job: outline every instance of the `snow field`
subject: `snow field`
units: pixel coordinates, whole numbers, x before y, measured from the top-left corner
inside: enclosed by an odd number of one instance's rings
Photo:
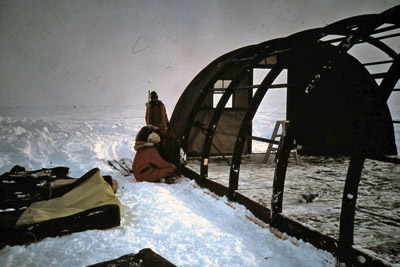
[[[177,183],[173,185],[135,182],[133,177],[125,177],[107,165],[106,160],[112,158],[134,157],[134,151],[132,147],[135,134],[145,124],[139,109],[123,108],[99,108],[95,111],[83,107],[79,109],[65,110],[6,110],[0,118],[0,154],[5,155],[0,158],[0,173],[8,172],[16,163],[30,170],[46,167],[65,166],[70,167],[71,177],[79,177],[94,167],[98,167],[103,175],[111,175],[119,184],[117,195],[123,206],[121,226],[113,229],[103,230],[92,230],[44,240],[25,246],[6,247],[0,251],[0,266],[84,266],[116,258],[148,247],[178,266],[333,266],[336,262],[332,255],[324,251],[318,250],[309,244],[290,238],[283,240],[272,234],[267,226],[261,227],[246,217],[254,218],[252,214],[242,206],[232,202],[228,207],[226,198],[217,198],[208,191],[197,187],[194,182],[184,177],[178,179]]]
[[[78,178],[91,169],[97,167],[101,170],[102,175],[111,175],[119,184],[117,195],[123,206],[121,226],[113,229],[103,230],[92,230],[54,238],[47,238],[39,242],[24,246],[6,247],[0,251],[0,266],[84,266],[117,258],[123,255],[137,252],[147,246],[177,266],[334,266],[336,262],[331,254],[317,249],[308,243],[285,236],[283,240],[271,233],[269,226],[262,223],[259,225],[248,218],[256,219],[249,211],[236,203],[228,203],[227,199],[217,197],[205,189],[201,189],[192,181],[184,177],[178,179],[177,183],[173,185],[135,182],[133,177],[124,177],[107,164],[107,159],[133,158],[135,153],[133,146],[135,135],[144,124],[143,107],[65,107],[56,109],[38,108],[0,108],[0,173],[8,172],[16,163],[29,170],[65,166],[70,168],[70,176]],[[280,119],[281,113],[272,111],[259,114],[254,131],[256,135],[268,136],[267,128],[272,131],[274,120]],[[244,169],[242,175],[264,180],[262,173],[272,171],[270,167]],[[308,170],[300,164],[301,170],[295,170],[296,176],[304,172],[304,178],[309,176]],[[255,152],[266,151],[261,142],[255,142]],[[213,172],[224,177],[225,168],[214,167]],[[292,208],[296,214],[306,207],[298,204]],[[317,170],[325,177],[328,170],[321,166]],[[377,166],[372,166],[364,171],[375,173]],[[166,108],[170,115],[173,108]],[[288,186],[298,186],[289,182]],[[251,186],[257,187],[253,180]],[[387,177],[388,183],[393,178]]]

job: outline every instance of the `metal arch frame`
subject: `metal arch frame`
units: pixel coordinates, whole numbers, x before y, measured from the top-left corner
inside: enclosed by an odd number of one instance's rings
[[[201,161],[200,176],[202,180],[208,176],[208,157],[209,159],[213,139],[219,120],[228,101],[230,97],[233,93],[237,85],[241,82],[241,78],[247,73],[249,69],[254,67],[258,62],[269,55],[268,50],[268,46],[262,43],[257,48],[254,54],[254,58],[247,64],[242,68],[225,91],[219,101],[214,111],[211,119],[208,126],[203,146]],[[231,167],[233,164],[231,162]],[[243,128],[243,122],[242,125]]]
[[[399,79],[400,77],[400,54],[398,54],[390,47],[383,42],[376,38],[370,35],[375,34],[376,29],[381,26],[387,23],[387,14],[394,10],[394,7],[382,13],[377,15],[373,15],[375,23],[367,23],[368,28],[368,32],[366,34],[365,29],[356,28],[358,29],[354,33],[358,35],[361,33],[362,34],[361,39],[364,42],[356,41],[349,43],[350,47],[348,47],[347,51],[352,47],[358,43],[366,42],[380,50],[386,54],[393,59],[393,63],[389,69],[386,73],[387,74],[383,79],[379,87],[383,89],[386,100],[388,99],[393,90],[393,88]],[[399,20],[394,22],[390,21],[388,22],[394,24],[390,29],[400,29]],[[398,15],[400,15],[399,6],[397,10]],[[361,16],[364,21],[368,19],[365,17]],[[343,42],[339,45],[345,46],[345,42]],[[392,14],[392,17],[397,16]],[[357,39],[352,38],[353,41]],[[340,21],[336,23],[343,22]]]
[[[356,201],[357,203],[358,188],[365,159],[365,156],[356,154],[350,156],[350,162],[347,173],[343,193],[341,211],[340,219],[338,253],[339,257],[344,259],[348,257],[347,253],[351,247],[354,243],[354,224]]]
[[[295,40],[299,37],[304,37],[299,39],[305,39],[305,37],[316,40],[320,39],[330,34],[338,34],[348,36],[341,45],[342,49],[349,50],[354,44],[358,43],[357,38],[353,38],[351,43],[347,43],[348,47],[344,49],[347,40],[349,36],[362,35],[363,38],[367,38],[366,42],[370,43],[393,58],[395,52],[389,47],[382,42],[366,34],[366,32],[372,34],[376,27],[384,24],[385,22],[382,14],[374,14],[372,15],[364,15],[342,20],[322,28],[318,28],[305,31],[286,37],[286,39],[291,39]],[[251,48],[255,48],[257,46],[251,46],[233,51],[219,58],[207,66],[194,80],[199,79],[199,76],[204,76],[208,73],[215,72],[209,79],[209,83],[203,87],[200,94],[191,110],[191,112],[188,118],[187,123],[182,135],[183,142],[182,146],[185,150],[187,146],[188,137],[190,133],[194,119],[205,97],[208,93],[212,83],[216,81],[216,77],[218,77],[218,73],[229,66],[233,58],[237,58],[239,53],[244,53]],[[361,23],[366,21],[374,21],[374,23],[370,22],[366,24],[367,29],[360,27]],[[355,31],[348,29],[352,27],[358,27]],[[215,71],[215,65],[217,65],[220,70]],[[231,61],[226,59],[229,54]],[[188,88],[192,86],[189,84]]]
[[[384,43],[376,38],[369,35],[365,35],[367,36],[363,36],[363,43],[368,43],[378,49],[384,53],[389,57],[393,59],[391,66],[387,72],[385,77],[384,77],[380,86],[379,87],[383,89],[384,96],[387,100],[391,94],[394,87],[400,77],[400,54],[397,54],[394,50]],[[360,42],[354,42],[348,50]],[[397,79],[395,78],[397,74]]]
[[[233,51],[237,53],[235,53],[230,57],[230,61],[224,63],[217,59],[213,63],[218,65],[218,70],[210,77],[208,82],[203,88],[193,107],[184,131],[183,138],[184,141],[182,146],[185,150],[187,147],[187,143],[193,126],[194,120],[205,98],[212,88],[214,84],[218,79],[219,74],[230,67],[232,63],[235,64],[234,59],[241,59],[241,55],[248,53],[250,50],[263,44],[256,45],[250,46],[240,49]],[[209,66],[210,69],[213,66]],[[229,84],[228,88],[231,86]],[[214,114],[216,111],[214,109]]]
[[[371,32],[369,32],[367,40],[370,44],[375,46],[375,47],[379,48],[389,56],[393,58],[395,54],[397,57],[391,67],[387,73],[392,72],[390,73],[396,74],[396,71],[400,68],[400,57],[390,48],[383,43],[370,36]],[[347,38],[338,47],[343,51],[347,51],[353,46],[358,43],[358,38]],[[280,197],[278,201],[277,197],[273,202],[275,202],[275,208],[272,209],[272,215],[275,212],[281,212],[282,208],[282,200]],[[368,24],[369,31],[373,31],[377,27],[378,27],[386,22],[379,20],[380,23]],[[353,37],[361,32],[363,34],[366,29],[358,27],[356,31],[353,32]],[[284,180],[282,186],[278,188],[276,193],[274,190],[274,195],[279,192],[283,192],[283,188]],[[395,83],[393,78],[392,83],[394,87]],[[387,84],[385,88],[391,88]],[[290,131],[287,131],[287,136],[289,135]],[[358,19],[366,16],[359,16]],[[293,126],[293,119],[291,119],[292,124]],[[285,160],[283,157],[280,161]],[[400,77],[400,73],[396,75]],[[312,86],[313,82],[308,86]],[[378,16],[372,15],[376,18]],[[325,71],[321,69],[322,73]],[[279,164],[277,168],[279,170]],[[341,23],[342,21],[336,22]],[[392,92],[392,90],[389,91]],[[281,149],[284,150],[284,148]],[[283,169],[280,170],[283,171]],[[334,33],[329,33],[332,34]],[[314,81],[317,82],[319,81]],[[286,161],[287,163],[287,158]],[[275,177],[274,180],[275,182]],[[284,179],[284,175],[283,178]]]
[[[283,194],[288,159],[292,142],[294,138],[296,127],[296,117],[291,118],[291,123],[283,140],[281,151],[278,156],[278,163],[275,170],[271,211],[265,207],[261,208],[254,202],[235,192],[238,183],[241,158],[243,150],[245,131],[245,124],[249,122],[252,113],[257,111],[256,101],[261,101],[263,97],[255,97],[262,87],[260,86],[251,101],[244,118],[237,138],[231,166],[229,188],[223,186],[206,179],[207,169],[202,170],[201,176],[187,169],[188,176],[194,177],[198,180],[202,180],[207,188],[214,187],[213,191],[227,196],[232,200],[252,205],[256,216],[283,231],[298,237],[302,236],[304,240],[312,243],[320,248],[326,249],[347,263],[357,264],[356,258],[358,254],[364,256],[367,264],[386,265],[380,261],[370,257],[352,247],[353,241],[355,206],[357,199],[357,193],[364,161],[367,155],[356,154],[351,155],[343,193],[339,234],[339,242],[319,233],[314,235],[310,231],[303,228],[281,214]],[[330,42],[319,40],[324,37],[331,34],[342,34],[346,32],[338,47],[341,51],[346,53],[354,45],[365,42],[369,43],[393,58],[392,64],[383,79],[381,85],[383,97],[389,97],[400,76],[400,56],[378,38],[372,37],[378,27],[386,23],[391,23],[396,25],[387,29],[400,28],[397,16],[400,12],[400,6],[376,15],[368,15],[349,18],[318,29],[313,29],[295,34],[278,40],[282,40],[276,48],[280,48],[280,45],[291,42],[295,44],[303,43],[307,40],[314,42]],[[203,145],[202,160],[200,164],[203,164],[203,160],[208,157],[210,151],[203,151],[210,148],[216,125],[229,97],[233,91],[233,85],[226,90],[213,114],[207,130],[206,140]],[[191,112],[190,119],[185,129],[184,136],[188,136],[198,109],[209,91],[209,87],[202,87],[203,99],[198,99]],[[268,90],[267,80],[273,80],[271,72],[279,69],[275,66],[263,81],[265,85],[263,90]],[[220,70],[213,70],[209,64],[208,71],[214,71],[214,75],[209,78],[208,85],[217,78]],[[229,67],[229,62],[225,61],[223,67]],[[329,68],[322,68],[320,72],[329,71]],[[305,237],[305,232],[313,237]],[[383,155],[375,155],[378,159]],[[230,56],[231,61],[236,56]],[[298,226],[300,230],[293,229]],[[269,41],[263,44],[269,45]],[[275,51],[278,53],[286,51]],[[309,86],[314,84],[310,82]]]
[[[350,262],[353,264],[357,264],[354,254],[355,252],[352,246],[354,242],[354,226],[355,208],[357,200],[358,188],[365,158],[365,156],[355,154],[350,157],[350,161],[344,187],[343,194],[340,219],[339,238],[339,242],[334,244],[337,250],[333,252],[339,259],[345,262]],[[273,186],[273,195],[271,201],[271,220],[270,224],[274,227],[281,229],[282,217],[280,213],[282,212],[282,208],[283,192],[289,155],[294,138],[295,126],[296,120],[293,120],[287,129],[286,135],[283,139],[282,147],[278,157],[277,166],[275,170]]]
[[[212,140],[214,136],[218,122],[228,101],[230,97],[233,93],[236,87],[240,83],[240,79],[249,68],[249,63],[242,68],[242,69],[236,76],[232,81],[223,94],[220,99],[214,111],[208,126],[203,145],[201,160],[200,174],[201,180],[208,176],[208,160],[211,150]]]
[[[282,212],[282,201],[284,185],[285,175],[286,171],[287,159],[284,157],[278,159],[277,172],[275,173],[274,182],[274,188],[272,202],[273,202],[272,209],[272,215]],[[346,52],[357,43],[359,39],[356,35],[362,33],[367,29],[358,27],[352,34],[353,38],[349,38],[348,35],[338,46],[341,51]],[[292,125],[287,131],[287,136],[292,137],[290,129],[294,127],[295,119],[291,118],[290,120]],[[377,26],[382,25],[382,23],[378,24],[379,23],[371,24],[370,22],[368,31],[374,30]],[[314,80],[306,87],[314,87],[314,84],[318,82],[318,80]],[[321,69],[320,75],[322,76],[324,72],[329,71],[329,65],[327,69]],[[282,151],[286,151],[283,144]],[[357,17],[358,19],[366,16],[360,16],[362,17]],[[280,162],[284,165],[280,166],[279,161]],[[286,153],[281,152],[283,156]],[[289,149],[289,153],[291,148],[286,148]],[[377,17],[374,15],[375,19]],[[328,34],[333,34],[332,32]],[[282,163],[283,161],[286,163]],[[342,23],[341,22],[336,23]],[[275,185],[276,181],[276,187]]]
[[[352,253],[351,248],[354,242],[354,226],[355,208],[357,200],[358,188],[365,158],[363,155],[353,154],[350,158],[350,165],[349,165],[343,192],[340,222],[338,252],[338,257],[343,260],[349,259]],[[386,23],[380,18],[379,23],[369,24],[367,28],[358,28],[354,31],[353,38],[347,37],[344,41],[339,44],[339,48],[343,51],[347,51],[353,46],[359,42],[357,37],[361,37],[365,41],[376,47],[395,60],[387,72],[388,75],[383,79],[381,86],[385,91],[386,99],[390,96],[394,85],[398,82],[395,76],[400,77],[399,71],[400,69],[400,56],[395,53],[392,49],[382,42],[370,36],[375,28]],[[285,178],[286,178],[287,164],[291,148],[292,142],[293,144],[296,120],[291,118],[291,125],[288,127],[286,135],[283,140],[282,148],[278,157],[278,161],[274,176],[273,190],[273,194],[271,202],[271,225],[277,227],[279,222],[278,214],[282,213],[282,206]],[[390,79],[388,82],[386,79]]]
[[[380,85],[385,94],[385,100],[387,101],[393,91],[394,87],[399,80],[400,78],[400,53],[394,60],[394,61],[391,66],[387,72],[387,76],[383,79]]]
[[[208,81],[203,87],[200,94],[197,99],[191,111],[189,116],[182,136],[183,142],[182,146],[184,150],[186,150],[189,137],[191,129],[192,129],[195,117],[199,110],[205,98],[209,92],[212,87],[212,85],[216,82],[218,78],[218,74],[228,68],[235,58],[239,55],[249,50],[249,46],[241,49],[236,50],[228,54],[230,60],[228,60],[223,56],[213,62],[203,70],[206,73],[215,72],[208,79]]]
[[[400,6],[396,6],[379,14],[365,15],[357,16],[341,20],[321,28],[312,29],[300,32],[281,39],[290,39],[295,42],[300,41],[304,41],[304,39],[314,39],[317,41],[327,35],[332,34],[338,34],[348,36],[355,33],[358,29],[354,31],[350,28],[355,28],[370,21],[380,21],[381,25],[388,23],[394,24],[396,25],[388,28],[397,27],[400,22],[398,18],[400,15]],[[188,86],[182,96],[186,94],[185,93],[189,88],[193,90],[194,87],[198,87],[196,84],[211,72],[215,72],[215,69],[220,68],[222,63],[224,65],[229,64],[229,58],[232,59],[236,53],[249,48],[250,46],[239,49],[233,51],[220,57],[211,63],[198,74]],[[185,126],[183,131],[178,131],[179,137],[186,137],[190,132],[191,125],[188,122]],[[191,113],[188,117],[188,121],[192,121],[201,103],[196,103],[191,109]],[[177,111],[173,113],[171,119],[171,121],[180,116]],[[179,100],[177,105],[185,100],[181,97]],[[272,40],[264,43],[269,44]],[[377,48],[383,50],[381,46]],[[186,100],[190,97],[186,96]],[[374,23],[377,25],[380,23]],[[382,32],[380,29],[378,32]],[[370,33],[374,35],[374,32]]]
[[[240,165],[241,161],[243,148],[246,140],[247,134],[247,127],[249,123],[253,118],[261,102],[268,90],[268,88],[282,71],[284,67],[277,66],[272,68],[266,76],[257,90],[252,100],[242,121],[240,129],[237,138],[232,159],[232,163],[230,168],[229,183],[229,194],[228,196],[231,201],[234,197],[235,191],[238,189],[238,185]]]
[[[193,97],[192,94],[194,90],[198,87],[200,82],[205,79],[208,81],[206,85],[199,88],[201,91],[197,97],[196,101],[193,106],[192,106],[188,116],[185,117],[184,125],[181,130],[172,129],[173,132],[178,134],[178,137],[183,139],[182,146],[185,150],[187,142],[186,138],[189,134],[196,114],[199,108],[208,92],[210,81],[221,68],[230,63],[237,53],[248,48],[246,47],[237,49],[221,56],[212,62],[208,65],[201,71],[196,76],[189,84],[186,88],[184,92],[179,99],[171,117],[170,122],[177,121],[182,122],[181,118],[182,114],[179,113],[182,109],[177,111],[177,107],[181,107],[183,103],[187,103],[187,100]]]
[[[396,52],[384,43],[381,41],[371,36],[366,36],[365,42],[366,42],[374,46],[379,49],[386,54],[391,58],[394,59],[398,56]]]
[[[400,54],[393,58],[393,61],[390,67],[387,71],[385,76],[383,78],[381,83],[379,87],[382,91],[384,101],[387,102],[391,94],[394,90],[396,88],[394,88],[397,83],[400,79]]]

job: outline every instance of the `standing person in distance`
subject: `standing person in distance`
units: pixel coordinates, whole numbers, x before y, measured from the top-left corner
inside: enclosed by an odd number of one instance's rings
[[[153,91],[152,91],[150,95],[150,102],[145,104],[147,108],[146,111],[146,125],[152,125],[158,127],[162,135],[166,136],[169,121],[168,118],[166,111],[165,105],[158,98],[157,92]]]

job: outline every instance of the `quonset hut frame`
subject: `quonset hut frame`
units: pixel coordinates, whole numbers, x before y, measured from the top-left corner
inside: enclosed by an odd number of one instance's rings
[[[393,49],[399,49],[400,5],[379,14],[362,15],[342,20],[324,27],[304,31],[284,38],[276,39],[238,49],[221,56],[204,68],[187,87],[181,96],[172,114],[169,129],[180,141],[165,146],[175,146],[170,151],[182,150],[189,156],[201,156],[200,174],[181,164],[180,169],[186,175],[217,194],[244,205],[258,218],[287,234],[301,239],[330,252],[349,265],[378,266],[384,263],[354,248],[353,243],[354,218],[358,187],[365,158],[391,162],[399,164],[399,159],[387,156],[397,154],[393,123],[400,123],[392,120],[387,101],[392,92],[400,91],[396,86],[400,77],[400,54]],[[306,227],[281,214],[284,188],[288,159],[294,138],[306,153],[325,155],[350,155],[350,162],[344,187],[338,240]],[[276,88],[287,88],[287,119],[291,122],[281,143],[274,176],[271,209],[263,206],[237,192],[242,155],[251,152],[251,139],[258,139],[252,135],[252,121],[267,91]],[[229,188],[208,179],[209,158],[214,155],[231,155],[229,178]],[[350,49],[366,44],[385,54],[386,60],[362,62],[349,53]],[[268,73],[260,84],[253,85],[253,70],[258,68],[269,69]],[[287,71],[287,84],[273,84],[282,71]],[[379,73],[369,73],[368,66],[386,66],[386,70]],[[215,94],[221,94],[218,103],[213,103]],[[173,155],[173,160],[178,164],[177,156]]]

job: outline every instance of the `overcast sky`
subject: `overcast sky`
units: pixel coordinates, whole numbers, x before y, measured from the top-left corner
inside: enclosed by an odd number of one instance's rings
[[[111,105],[142,104],[147,101],[147,90],[156,90],[163,101],[169,105],[175,104],[182,92],[195,75],[218,56],[241,47],[289,35],[300,31],[323,26],[351,16],[382,12],[398,4],[398,0],[268,0],[261,1],[217,0],[176,0],[94,1],[86,0],[34,1],[0,0],[0,106],[49,105]]]

